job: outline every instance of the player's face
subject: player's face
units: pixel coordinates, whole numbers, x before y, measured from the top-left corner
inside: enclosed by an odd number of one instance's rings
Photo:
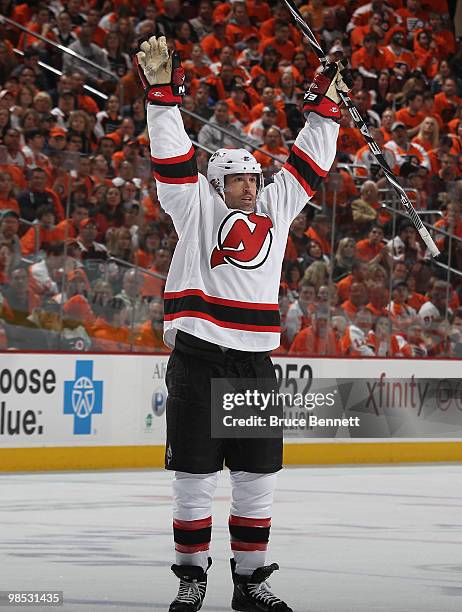
[[[228,208],[250,212],[254,210],[256,201],[257,187],[258,177],[254,174],[237,174],[225,176],[225,202]]]

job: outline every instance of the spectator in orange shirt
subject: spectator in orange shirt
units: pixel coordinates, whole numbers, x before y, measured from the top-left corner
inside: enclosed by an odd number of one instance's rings
[[[260,64],[254,65],[251,69],[250,73],[252,78],[253,79],[262,74],[266,77],[269,85],[276,87],[279,81],[281,72],[278,65],[279,59],[279,55],[273,47],[268,46],[264,49]]]
[[[217,62],[221,51],[223,47],[230,44],[230,41],[226,35],[225,24],[223,21],[215,21],[213,24],[213,33],[206,36],[199,42],[203,50],[212,62]]]
[[[244,125],[248,124],[251,119],[250,110],[247,104],[244,102],[246,93],[244,88],[240,83],[236,83],[231,86],[231,97],[227,98],[226,101],[228,105],[228,109],[233,116]]]
[[[422,92],[414,90],[409,93],[407,97],[407,106],[397,111],[396,112],[396,121],[404,123],[408,131],[408,136],[411,137],[415,136],[419,130],[420,126],[426,116],[422,111],[424,101]]]
[[[396,13],[402,25],[406,30],[408,36],[424,26],[428,19],[428,11],[421,9],[420,0],[406,0],[406,6],[397,9]]]
[[[301,330],[296,336],[289,350],[289,354],[320,355],[338,356],[340,353],[339,348],[335,334],[329,322],[329,314],[327,309],[322,307],[317,309],[313,314],[312,325]]]
[[[366,280],[368,276],[369,267],[368,263],[360,260],[354,260],[351,266],[351,274],[349,274],[340,279],[336,284],[340,302],[343,302],[347,300],[351,290],[351,288],[354,283],[359,284],[363,284]]]
[[[85,93],[84,84],[85,86],[85,76],[78,70],[73,70],[71,75],[72,83],[72,90],[77,99],[77,108],[91,115],[98,113],[100,109],[93,98]]]
[[[225,32],[232,45],[233,45],[244,40],[247,36],[258,33],[257,29],[250,21],[245,2],[240,1],[231,3],[231,10]]]
[[[148,320],[140,326],[134,343],[134,350],[137,352],[149,352],[160,351],[165,352],[169,350],[165,345],[163,341],[163,304],[161,300],[154,299],[149,303],[148,312]]]
[[[194,43],[192,39],[193,35],[193,31],[191,25],[186,21],[176,24],[175,29],[175,48],[180,54],[181,60],[190,60]]]
[[[385,32],[382,27],[383,23],[383,18],[381,12],[372,12],[367,25],[360,25],[353,28],[350,32],[350,41],[353,51],[360,49],[363,45],[365,36],[371,33],[377,37],[377,42],[382,42]]]
[[[276,126],[272,126],[267,131],[264,137],[264,145],[260,148],[278,159],[273,159],[261,151],[255,151],[254,156],[261,165],[266,175],[269,176],[279,171],[287,159],[290,151],[283,145],[283,143],[280,129]]]
[[[416,291],[416,281],[415,277],[411,274],[406,278],[407,285],[409,292],[409,296],[406,303],[418,313],[423,304],[430,298]]]
[[[296,48],[300,45],[302,38],[296,27],[291,24],[291,15],[287,7],[283,3],[277,2],[273,8],[273,16],[262,23],[259,29],[259,32],[262,39],[267,39],[275,36],[275,28],[277,23],[283,23],[290,24],[289,28],[290,30],[290,37]]]
[[[247,0],[246,4],[249,17],[255,21],[255,22],[260,23],[271,18],[271,11],[269,6],[267,2],[263,0]]]
[[[20,213],[18,202],[14,196],[15,194],[13,181],[10,173],[5,171],[0,171],[0,210],[14,210],[19,216],[19,211]]]
[[[324,214],[316,213],[309,228],[305,232],[307,237],[319,243],[320,246],[324,255],[329,255],[331,252],[330,236],[331,232],[331,224],[328,217]]]
[[[364,283],[360,282],[353,282],[350,287],[348,299],[341,303],[341,307],[346,316],[352,321],[354,321],[358,311],[368,303],[369,299],[367,289]],[[341,292],[339,289],[339,295],[341,300]]]
[[[434,96],[434,112],[440,114],[444,123],[448,123],[456,114],[462,103],[462,99],[456,95],[456,81],[452,78],[448,78],[443,82],[442,91]]]
[[[373,225],[369,231],[368,238],[358,241],[356,245],[356,254],[359,259],[368,263],[375,263],[379,261],[378,257],[382,251],[385,245],[383,241],[384,234],[382,226],[377,225]]]
[[[165,282],[170,265],[172,255],[168,249],[161,248],[156,251],[153,264],[148,271],[154,274],[152,275],[145,274],[143,285],[141,289],[141,295],[149,297],[163,297]]]
[[[437,54],[439,59],[447,57],[455,53],[456,51],[456,42],[454,34],[452,31],[444,28],[442,17],[439,12],[435,11],[430,14],[429,23],[429,30],[431,31],[432,37],[437,46],[438,50]]]
[[[369,301],[366,307],[372,314],[375,317],[384,316],[388,316],[388,311],[387,307],[389,302],[388,289],[384,287],[382,283],[378,282],[374,282],[369,284],[368,289],[369,297]]]
[[[274,37],[263,39],[260,44],[260,52],[263,52],[266,47],[269,46],[273,47],[280,56],[282,58],[290,62],[291,62],[295,52],[295,46],[290,39],[290,32],[289,25],[286,23],[280,22],[275,24],[275,33]]]
[[[405,31],[400,26],[396,26],[388,32],[387,37],[389,44],[383,48],[384,58],[385,56],[385,66],[394,72],[398,78],[405,78],[415,67],[415,59],[412,53],[404,47],[405,39]]]
[[[365,36],[363,41],[364,47],[352,53],[351,60],[352,68],[357,69],[365,77],[376,79],[378,78],[378,73],[386,67],[387,63],[385,54],[382,50],[378,48],[378,39],[376,34],[370,33]]]
[[[161,245],[161,240],[159,231],[155,224],[151,224],[142,229],[139,248],[135,253],[135,263],[139,266],[148,269],[154,264],[155,254]]]
[[[37,255],[43,246],[60,240],[59,233],[56,229],[55,224],[55,210],[52,205],[46,204],[41,206],[37,209],[36,216],[38,223],[28,229],[20,240],[22,253],[25,255]]]
[[[337,143],[337,151],[339,155],[339,160],[351,162],[358,149],[362,147],[364,141],[358,129],[354,127],[350,113],[346,108],[341,108],[340,128]]]
[[[268,86],[263,89],[261,97],[261,102],[253,107],[251,111],[251,119],[254,121],[262,116],[264,107],[273,107],[276,111],[276,123],[280,129],[285,129],[287,126],[287,122],[283,102],[277,97],[273,87]]]
[[[103,316],[99,316],[92,327],[90,335],[93,337],[95,350],[105,352],[125,352],[130,350],[131,336],[130,330],[127,326],[127,309],[124,301],[119,298],[112,298],[103,311]]]
[[[395,112],[391,108],[387,108],[381,115],[381,125],[380,129],[384,137],[384,142],[386,143],[392,139],[391,127],[395,121]]]
[[[414,34],[414,52],[416,59],[416,67],[424,72],[427,77],[431,79],[434,78],[438,70],[438,59],[435,53],[437,50],[437,46],[431,37],[431,33],[425,30],[420,30]]]

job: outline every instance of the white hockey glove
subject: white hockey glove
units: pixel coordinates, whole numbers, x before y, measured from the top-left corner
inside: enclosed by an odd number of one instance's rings
[[[176,51],[169,53],[165,37],[158,37],[152,36],[148,41],[144,41],[140,46],[140,50],[136,55],[134,60],[137,67],[139,76],[145,91],[147,101],[152,104],[163,106],[174,106],[181,103],[185,93],[184,74],[179,55]]]
[[[345,59],[335,63],[326,64],[321,72],[316,75],[309,89],[305,94],[303,111],[306,118],[309,112],[314,112],[324,117],[329,117],[339,122],[340,116],[340,111],[339,106],[342,102],[338,92],[349,93],[353,84],[353,79]]]

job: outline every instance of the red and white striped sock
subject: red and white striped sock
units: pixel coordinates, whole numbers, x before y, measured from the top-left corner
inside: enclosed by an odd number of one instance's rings
[[[173,527],[175,546],[175,563],[179,565],[191,565],[200,566],[205,570],[207,569],[212,525],[212,502],[217,483],[218,473],[202,474],[192,474],[184,472],[175,472],[175,477],[173,483],[173,497],[174,501],[173,516]]]
[[[229,529],[231,540],[231,547],[236,563],[236,573],[242,575],[251,575],[254,570],[265,565],[268,544],[270,532],[273,498],[276,481],[276,473],[264,474],[239,471],[232,471],[231,475],[232,493],[232,502],[229,523]]]
[[[250,575],[254,569],[265,565],[266,553],[268,545],[271,523],[271,518],[252,518],[230,515],[229,520],[229,530],[231,541],[231,547],[236,563],[236,572],[240,574],[246,574]]]
[[[176,556],[176,563],[179,565],[195,565],[207,568],[207,561],[209,554],[212,524],[212,515],[203,519],[188,521],[173,518],[173,526]]]

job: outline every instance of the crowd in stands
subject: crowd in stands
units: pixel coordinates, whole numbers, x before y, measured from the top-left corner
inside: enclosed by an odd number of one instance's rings
[[[283,165],[304,120],[301,111],[303,96],[320,64],[292,22],[284,4],[278,1],[78,0],[27,1],[0,0],[1,14],[27,28],[31,34],[0,19],[0,350],[162,351],[163,290],[177,236],[170,217],[161,210],[151,171],[143,92],[131,60],[143,37],[164,34],[170,47],[179,50],[187,78],[183,117],[187,133],[195,143],[199,170],[205,173],[210,150],[243,146],[254,152],[268,182]],[[280,301],[283,335],[278,353],[339,356],[462,357],[462,46],[454,34],[446,0],[308,0],[296,4],[332,60],[350,56],[355,80],[351,96],[384,155],[426,221],[437,228],[432,234],[443,254],[442,265],[435,265],[410,220],[381,205],[397,206],[385,178],[346,109],[342,109],[337,158],[320,191],[292,223],[281,276]],[[49,44],[46,40],[62,45],[93,62],[91,66]]]

